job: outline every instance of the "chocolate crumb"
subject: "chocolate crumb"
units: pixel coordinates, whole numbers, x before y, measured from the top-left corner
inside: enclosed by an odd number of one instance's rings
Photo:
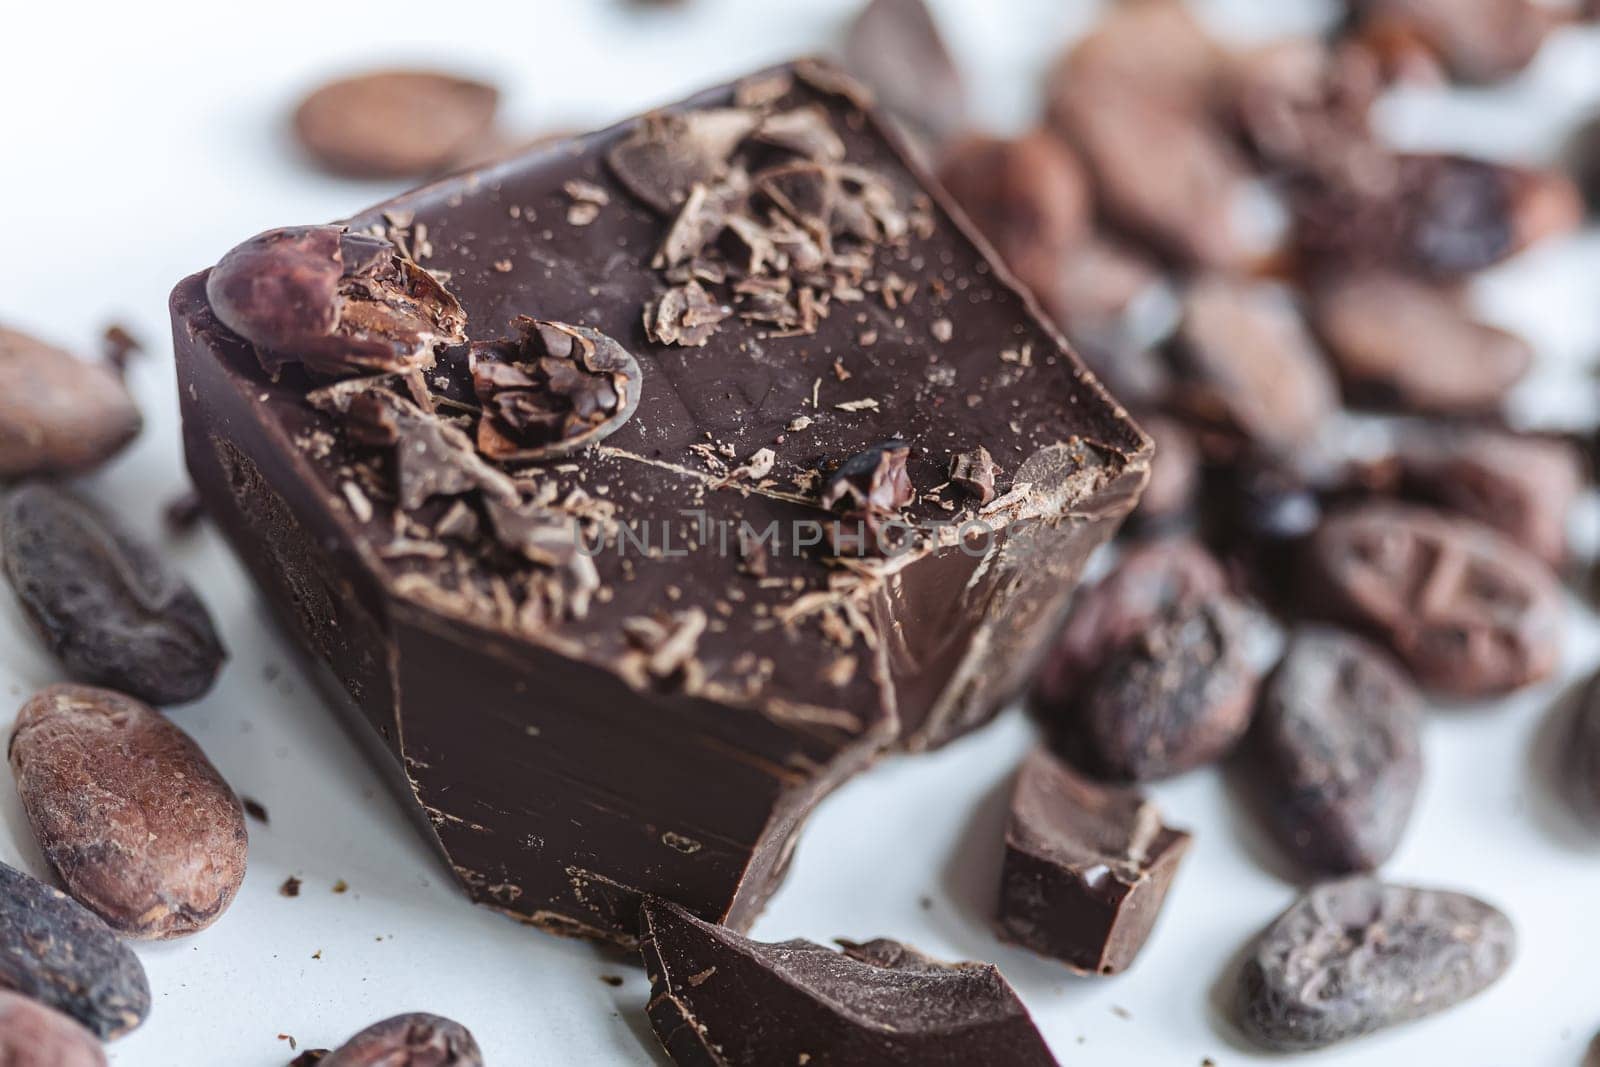
[[[252,819],[265,825],[270,823],[269,813],[265,806],[253,798],[243,795],[241,802],[245,812]]]
[[[299,897],[302,884],[302,880],[294,876],[289,876],[282,884],[279,891],[281,895],[287,898]]]
[[[344,894],[348,892],[349,888],[348,884],[344,879],[339,879],[332,885],[332,892],[336,894]]]
[[[623,977],[611,974],[600,975],[600,980],[606,984],[613,987],[621,987],[624,983]]]

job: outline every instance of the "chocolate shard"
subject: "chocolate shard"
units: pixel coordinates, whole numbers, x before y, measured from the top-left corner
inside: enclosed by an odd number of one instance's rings
[[[1280,843],[1302,866],[1324,874],[1343,874],[1375,869],[1391,855],[1404,832],[1416,798],[1422,772],[1420,695],[1398,666],[1380,650],[1357,637],[1328,627],[1307,627],[1296,631],[1280,664],[1265,684],[1252,729],[1251,756],[1262,786],[1261,806]]]
[[[1515,948],[1515,934],[1508,917],[1488,904],[1462,893],[1385,884],[1367,876],[1320,884],[1305,894],[1260,935],[1241,972],[1240,1022],[1247,1035],[1264,1048],[1279,1051],[1316,1049],[1440,1011],[1472,997],[1494,983],[1509,967]]]
[[[681,1067],[765,1067],[772,1064],[806,1064],[938,1067],[1000,1062],[1012,1067],[1043,1067],[1057,1063],[1015,992],[992,965],[974,963],[942,964],[894,941],[877,940],[858,945],[845,942],[843,953],[803,939],[762,944],[701,920],[674,904],[646,899],[641,912],[640,947],[652,985],[650,1020],[670,1058]]]
[[[207,279],[207,296],[220,322],[254,345],[269,374],[296,362],[317,373],[338,376],[358,373],[401,372],[432,366],[435,345],[464,342],[465,315],[454,296],[388,240],[334,226],[280,228],[260,234],[228,252]]]
[[[844,47],[845,65],[872,90],[889,113],[908,122],[915,131],[937,143],[958,132],[966,117],[965,93],[961,76],[924,0],[871,0],[849,27]]]
[[[1019,771],[1011,797],[999,902],[998,928],[1003,938],[1065,963],[1078,973],[1112,975],[1128,969],[1147,939],[1190,842],[1189,833],[1164,826],[1154,805],[1133,789],[1091,782],[1043,750],[1030,754]]]

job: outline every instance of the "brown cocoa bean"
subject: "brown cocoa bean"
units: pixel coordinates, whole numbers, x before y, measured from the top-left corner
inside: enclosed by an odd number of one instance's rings
[[[105,1067],[107,1061],[100,1044],[93,1035],[67,1016],[17,994],[0,991],[0,1064],[4,1067]]]
[[[118,376],[105,366],[87,363],[23,333],[0,327],[0,481],[85,470],[104,462],[128,443],[141,430],[142,418]]]
[[[384,1020],[362,1031],[345,1044],[320,1060],[319,1067],[482,1067],[484,1061],[480,1049],[469,1031],[454,1021],[423,1013],[411,1013]]]
[[[124,936],[162,940],[194,932],[212,924],[233,900],[245,873],[247,840],[242,804],[193,740],[155,710],[120,693],[78,685],[56,685],[37,694],[24,705],[12,730],[9,757],[22,801],[43,852],[70,894]]]

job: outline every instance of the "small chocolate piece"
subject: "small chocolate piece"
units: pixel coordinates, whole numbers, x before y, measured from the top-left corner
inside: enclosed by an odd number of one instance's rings
[[[1582,457],[1574,446],[1558,438],[1519,434],[1489,427],[1454,427],[1444,425],[1416,428],[1400,435],[1395,453],[1402,493],[1490,525],[1555,568],[1568,559],[1567,517],[1585,482]]]
[[[1444,1010],[1483,991],[1507,970],[1515,949],[1515,933],[1508,918],[1492,906],[1462,893],[1385,884],[1369,877],[1355,877],[1313,887],[1263,932],[1246,962],[1241,976],[1240,1023],[1248,1036],[1264,1048],[1280,1052],[1316,1049]]]
[[[915,494],[906,470],[909,448],[904,441],[890,440],[854,454],[829,475],[822,489],[820,500],[823,507],[848,514],[865,513],[891,515],[911,502]]]
[[[193,740],[156,711],[119,693],[77,685],[56,685],[37,693],[20,710],[10,736],[9,759],[24,808],[44,856],[70,894],[124,937],[169,940],[211,926],[233,901],[246,871],[247,835],[240,801]]]
[[[1343,622],[1371,635],[1392,650],[1424,687],[1456,696],[1475,697],[1507,692],[1544,678],[1555,668],[1560,651],[1564,609],[1560,586],[1545,565],[1490,528],[1468,519],[1448,516],[1423,508],[1377,501],[1330,516],[1316,532],[1307,548],[1303,611],[1317,617]]]
[[[1355,403],[1422,413],[1457,414],[1481,412],[1499,406],[1505,394],[1529,369],[1534,353],[1521,337],[1470,318],[1461,294],[1391,272],[1362,271],[1325,277],[1311,288],[1311,321],[1331,356],[1349,398]]]
[[[970,451],[959,453],[952,457],[949,479],[951,483],[963,492],[974,498],[980,507],[989,504],[995,497],[995,483],[997,468],[992,456],[984,446],[979,445]]]
[[[1179,421],[1158,414],[1140,417],[1141,425],[1154,442],[1156,449],[1149,480],[1132,519],[1140,525],[1141,530],[1174,522],[1189,512],[1200,483],[1201,454],[1193,436]]]
[[[1061,262],[1070,248],[1089,235],[1093,213],[1088,178],[1074,153],[1053,131],[1038,128],[1013,141],[972,134],[950,145],[940,166],[940,179],[1009,267],[1034,291],[1051,292]]]
[[[72,1017],[102,1040],[113,1039],[138,1027],[149,1013],[151,991],[139,960],[101,919],[60,891],[6,865],[0,863],[0,989],[10,990]]]
[[[1236,438],[1262,453],[1285,453],[1310,443],[1337,406],[1337,391],[1328,369],[1287,294],[1271,286],[1210,277],[1193,284],[1185,296],[1183,318],[1170,350],[1178,381],[1172,392],[1172,403],[1195,423]]]
[[[314,1061],[320,1067],[484,1067],[483,1054],[470,1032],[458,1023],[438,1016],[421,1013],[411,1013],[393,1017],[374,1024],[353,1037],[344,1045]]]
[[[1244,609],[1229,597],[1220,597],[1165,614],[1106,661],[1084,689],[1076,716],[1059,723],[1064,747],[1094,773],[1116,781],[1144,781],[1171,776],[1222,758],[1234,747],[1249,726],[1258,676],[1244,656]]]
[[[142,418],[118,376],[105,366],[87,363],[23,333],[0,327],[0,482],[29,477],[71,473],[96,467],[121,450],[142,428]]]
[[[1375,869],[1392,854],[1404,831],[1415,801],[1421,774],[1421,699],[1415,688],[1386,654],[1356,637],[1331,628],[1315,627],[1296,631],[1279,666],[1265,683],[1252,732],[1252,756],[1263,786],[1262,808],[1280,843],[1302,866],[1322,874],[1336,875]]]
[[[1516,75],[1529,65],[1558,21],[1551,7],[1531,0],[1352,0],[1355,38],[1386,59],[1391,67],[1405,67],[1424,55],[1452,79],[1469,84],[1486,84]]]
[[[517,337],[471,345],[470,356],[474,390],[485,411],[478,427],[477,449],[487,457],[507,463],[522,463],[565,456],[603,440],[633,416],[640,400],[642,372],[636,359],[612,338],[586,327],[520,317],[512,322]]]
[[[226,657],[208,611],[191,588],[150,549],[84,502],[61,489],[35,483],[11,492],[0,512],[0,543],[5,573],[36,631],[74,678],[111,687],[157,705],[181,704],[198,699],[210,689]]]
[[[838,1067],[955,1067],[962,1064],[1003,1063],[1011,1067],[1050,1067],[1057,1063],[1015,992],[992,965],[974,963],[942,964],[898,943],[881,939],[859,945],[843,942],[843,953],[803,939],[762,944],[700,920],[676,905],[647,898],[642,907],[640,947],[653,989],[648,1011],[656,1033],[673,1062],[683,1067],[762,1067],[813,1062]]]
[[[1322,267],[1339,262],[1355,269],[1393,269],[1443,281],[1458,279],[1499,263],[1539,241],[1575,229],[1582,217],[1581,197],[1565,175],[1449,154],[1365,154],[1361,168],[1328,167],[1298,172],[1290,192],[1295,235],[1304,262]]]
[[[1162,616],[1224,596],[1227,586],[1226,576],[1214,557],[1195,540],[1177,536],[1143,542],[1126,549],[1113,571],[1094,586],[1079,590],[1066,623],[1048,654],[1034,687],[1033,700],[1041,712],[1053,719],[1075,718],[1074,705],[1079,693],[1101,664],[1153,627]]]
[[[318,164],[335,173],[364,178],[422,177],[449,169],[482,142],[490,129],[499,101],[499,91],[487,84],[438,72],[396,70],[367,73],[334,81],[315,90],[298,105],[292,122],[302,146]]]
[[[274,376],[287,365],[298,363],[319,374],[338,376],[360,373],[400,373],[432,367],[435,345],[464,342],[465,315],[455,297],[388,240],[332,225],[269,230],[235,247],[222,258],[207,280],[206,294],[219,321],[255,346],[264,368]]]
[[[0,1063],[8,1067],[106,1067],[107,1062],[103,1049],[95,1036],[69,1017],[26,997],[8,992],[0,992]]]
[[[875,93],[879,101],[892,115],[909,123],[915,131],[937,143],[955,134],[966,121],[966,101],[961,77],[924,0],[870,0],[848,29],[843,51],[846,67]]]
[[[1117,974],[1129,967],[1151,932],[1180,861],[1190,845],[1190,834],[1164,826],[1156,807],[1133,789],[1090,782],[1041,749],[1030,754],[1020,769],[1011,797],[999,905],[999,932],[1003,938],[1063,962],[1080,974]]]

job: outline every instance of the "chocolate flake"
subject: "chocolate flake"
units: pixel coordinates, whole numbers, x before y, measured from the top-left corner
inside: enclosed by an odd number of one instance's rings
[[[684,202],[694,185],[708,183],[722,177],[737,146],[757,127],[757,114],[742,108],[700,109],[683,113],[656,113],[642,118],[633,133],[612,148],[606,159],[615,176],[631,193],[663,215],[668,214]]]
[[[532,462],[569,455],[604,439],[626,422],[638,407],[643,373],[636,359],[613,339],[590,328],[522,317],[513,321],[516,337],[472,344],[469,357],[474,389],[485,413],[478,424],[477,446],[483,454],[501,462]]]

